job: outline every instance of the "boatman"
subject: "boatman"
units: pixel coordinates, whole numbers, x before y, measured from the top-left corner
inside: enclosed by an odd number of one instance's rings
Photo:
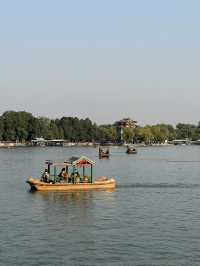
[[[45,169],[45,170],[41,177],[41,181],[46,182],[46,184],[49,180],[49,174],[47,169]]]

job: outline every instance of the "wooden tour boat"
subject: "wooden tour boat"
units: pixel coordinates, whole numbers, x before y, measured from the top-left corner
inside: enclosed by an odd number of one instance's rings
[[[47,168],[41,178],[42,179],[37,179],[30,177],[26,181],[30,186],[32,190],[45,191],[70,191],[98,189],[114,189],[116,185],[116,182],[114,178],[100,177],[93,181],[93,168],[95,163],[87,157],[83,156],[79,158],[75,157],[70,158],[67,162],[61,163],[50,161],[46,161]],[[90,167],[90,174],[86,176],[86,169]],[[62,169],[59,175],[57,169]],[[81,170],[81,175],[79,174],[79,170]]]
[[[126,153],[129,154],[137,154],[137,150],[136,149],[133,145],[131,145],[127,146],[127,148]]]
[[[102,158],[109,158],[110,154],[109,148],[107,148],[99,147],[99,156],[100,160]]]

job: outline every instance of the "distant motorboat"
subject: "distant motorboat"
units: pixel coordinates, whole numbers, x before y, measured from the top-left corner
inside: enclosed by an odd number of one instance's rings
[[[110,154],[109,148],[107,148],[99,147],[99,156],[100,160],[102,158],[109,158]]]
[[[126,153],[129,154],[137,154],[137,152],[136,148],[132,145],[128,145],[127,148]]]

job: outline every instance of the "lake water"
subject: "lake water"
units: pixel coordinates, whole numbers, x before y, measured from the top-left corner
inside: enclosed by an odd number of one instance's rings
[[[6,266],[15,265],[25,266],[34,265],[74,265],[93,266],[100,265],[175,266],[187,266],[200,265],[200,146],[179,146],[177,147],[153,148],[138,148],[138,155],[127,155],[124,148],[112,148],[110,160],[99,160],[97,156],[98,150],[94,148],[34,148],[0,149],[0,265]],[[39,192],[31,193],[28,186],[25,182],[28,175],[36,177],[40,176],[46,159],[54,159],[62,161],[73,155],[84,155],[96,161],[95,176],[104,175],[116,178],[118,186],[114,191],[100,191],[60,193]]]

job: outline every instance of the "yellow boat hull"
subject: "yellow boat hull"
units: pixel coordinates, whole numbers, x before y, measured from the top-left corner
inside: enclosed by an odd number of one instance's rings
[[[74,184],[70,183],[47,183],[43,182],[38,179],[35,179],[31,177],[29,178],[28,178],[26,182],[32,187],[30,188],[35,190],[42,191],[61,191],[59,192],[66,191],[71,191],[90,190],[96,190],[100,189],[102,190],[109,189],[113,189],[116,187],[116,183],[115,179],[112,178],[104,181],[96,181],[92,183],[78,183]]]

